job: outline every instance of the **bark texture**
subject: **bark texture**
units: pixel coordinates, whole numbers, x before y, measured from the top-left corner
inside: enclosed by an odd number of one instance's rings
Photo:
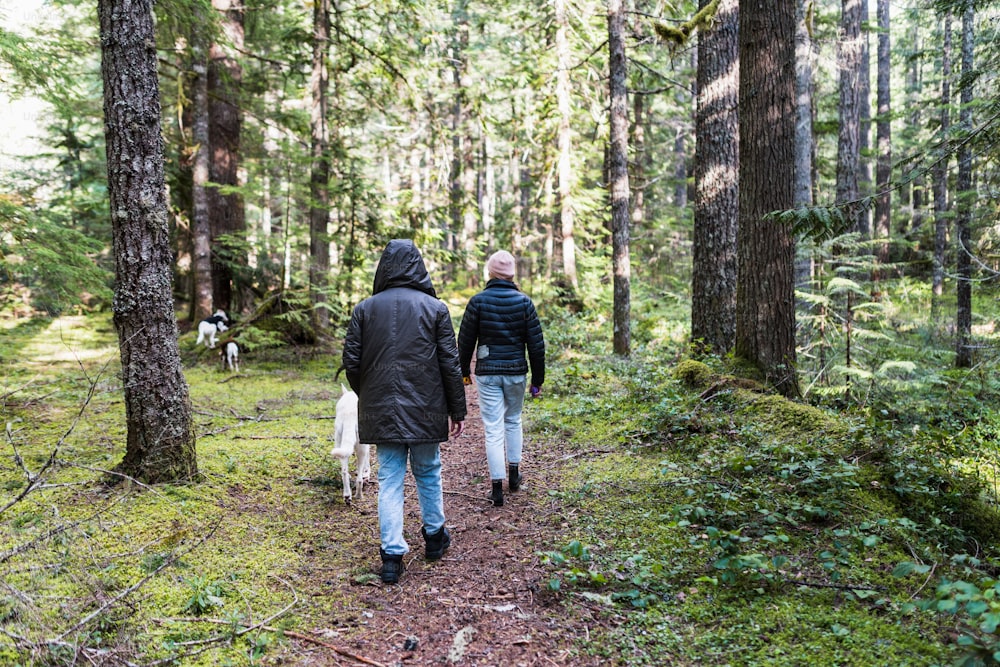
[[[720,0],[715,18],[710,28],[700,30],[698,39],[697,98],[695,125],[696,137],[694,173],[695,177],[692,288],[692,340],[706,351],[722,355],[731,350],[735,342],[737,265],[736,249],[739,208],[738,166],[739,130],[738,120],[739,58],[738,43],[739,9],[737,0]]]
[[[738,272],[736,338],[735,353],[758,368],[766,380],[785,396],[799,396],[796,372],[794,270],[795,243],[789,227],[769,217],[768,213],[790,209],[794,203],[795,102],[795,0],[763,0],[751,11],[740,11],[739,26],[740,97],[739,186],[740,211],[737,238]]]
[[[839,98],[838,112],[839,118],[836,183],[836,203],[846,205],[844,211],[853,220],[852,229],[864,233],[861,213],[855,203],[859,198],[859,182],[861,139],[861,63],[863,52],[863,42],[861,32],[862,17],[860,0],[843,0],[840,33],[838,42]]]
[[[102,68],[108,179],[116,271],[114,319],[119,338],[127,427],[126,453],[117,470],[150,484],[192,478],[197,472],[189,390],[181,369],[171,288],[172,264],[164,174],[157,63],[151,0],[100,0],[98,5],[102,50]]]
[[[610,99],[610,138],[609,157],[613,251],[613,291],[614,295],[613,314],[613,346],[615,354],[627,357],[630,353],[630,232],[628,158],[628,111],[626,81],[627,71],[624,38],[624,13],[623,0],[608,0]]]

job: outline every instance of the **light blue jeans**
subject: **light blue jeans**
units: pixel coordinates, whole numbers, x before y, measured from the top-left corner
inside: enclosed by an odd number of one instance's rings
[[[441,476],[440,446],[437,442],[417,445],[395,444],[378,444],[376,448],[378,463],[378,478],[379,484],[378,501],[381,547],[387,554],[400,555],[409,553],[409,546],[404,537],[404,485],[408,456],[411,470],[415,480],[424,529],[429,534],[434,534],[445,525]]]
[[[491,480],[503,480],[507,475],[506,464],[520,464],[523,445],[522,414],[526,382],[526,375],[476,375],[478,400],[485,433],[485,444],[487,459]]]

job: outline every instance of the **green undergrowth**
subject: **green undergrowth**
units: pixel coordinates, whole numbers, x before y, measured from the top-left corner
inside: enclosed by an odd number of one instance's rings
[[[328,455],[333,429],[334,402],[340,394],[335,355],[303,353],[292,358],[245,354],[240,374],[223,373],[215,352],[194,347],[194,333],[181,336],[180,346],[191,395],[198,446],[199,478],[191,483],[147,487],[131,482],[107,486],[108,472],[121,460],[125,438],[124,411],[115,336],[106,318],[65,318],[8,330],[1,352],[6,368],[2,410],[8,431],[0,466],[0,566],[5,573],[0,591],[0,665],[65,665],[108,652],[135,656],[136,662],[191,665],[256,664],[282,642],[281,630],[306,624],[317,627],[344,603],[340,590],[370,569],[344,547],[369,521],[343,504],[339,471]],[[307,593],[315,576],[331,583],[320,596]],[[330,572],[315,572],[317,554]],[[41,480],[26,494],[29,478]]]
[[[725,365],[683,360],[665,364],[596,361],[586,364],[567,363],[536,420],[538,437],[566,439],[576,463],[556,492],[577,517],[566,543],[538,555],[550,570],[548,589],[567,604],[596,604],[617,621],[605,632],[592,633],[587,652],[628,665],[690,664],[801,665],[805,660],[824,665],[887,665],[992,664],[1000,659],[997,546],[1000,542],[995,473],[999,452],[982,448],[984,426],[962,434],[857,416],[848,417],[774,396],[755,383],[726,373]]]
[[[643,331],[645,350],[631,361],[612,360],[605,345],[587,343],[587,321],[548,323],[549,368],[541,399],[530,404],[527,464],[538,447],[555,448],[565,469],[548,483],[561,511],[539,516],[562,541],[534,546],[552,602],[584,608],[597,619],[579,653],[620,665],[902,665],[989,664],[1000,657],[997,486],[999,420],[991,411],[990,383],[975,377],[946,375],[940,397],[921,395],[912,421],[902,421],[903,407],[843,414],[777,397],[719,361],[658,357],[680,340],[670,326]],[[121,460],[125,416],[113,330],[107,316],[36,321],[7,328],[0,342],[5,370],[2,409],[7,430],[0,475],[0,664],[66,665],[107,655],[133,656],[136,664],[247,665],[282,659],[284,630],[364,623],[363,610],[349,600],[351,586],[372,581],[376,556],[358,558],[357,536],[371,530],[372,517],[343,505],[338,471],[328,458],[335,400],[341,394],[337,355],[322,350],[280,349],[245,353],[240,374],[222,372],[216,353],[195,347],[193,331],[179,339],[198,440],[199,479],[191,484],[104,486],[108,471]],[[43,482],[24,494],[31,475]]]

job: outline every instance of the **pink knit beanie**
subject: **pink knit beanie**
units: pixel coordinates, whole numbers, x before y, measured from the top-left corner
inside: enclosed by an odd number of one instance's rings
[[[512,254],[504,250],[500,250],[491,255],[486,264],[488,274],[492,277],[512,281],[515,274],[515,259]]]

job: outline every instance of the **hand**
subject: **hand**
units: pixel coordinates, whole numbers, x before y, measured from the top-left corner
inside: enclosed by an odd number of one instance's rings
[[[537,398],[540,394],[542,389],[538,386],[532,385],[530,387],[530,393],[532,397],[533,398]]]
[[[463,384],[466,385],[471,385],[472,381],[470,376],[464,376],[463,379]]]
[[[463,434],[464,430],[464,421],[452,421],[451,426],[450,433],[451,437],[459,437]]]

